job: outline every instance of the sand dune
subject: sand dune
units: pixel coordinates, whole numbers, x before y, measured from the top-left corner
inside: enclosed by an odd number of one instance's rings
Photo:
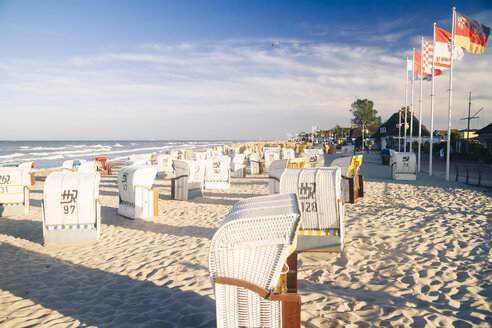
[[[215,301],[208,274],[207,254],[212,236],[233,204],[242,198],[268,194],[266,175],[232,179],[232,189],[224,191],[205,191],[205,197],[186,202],[170,200],[170,180],[157,180],[156,187],[160,190],[159,217],[129,220],[117,215],[118,200],[115,176],[102,177],[100,188],[103,221],[100,243],[42,246],[41,204],[44,172],[39,172],[31,196],[31,213],[25,217],[0,218],[0,327],[76,327],[80,326],[117,327],[215,327]],[[365,176],[365,197],[356,203],[347,205],[346,224],[346,250],[340,254],[322,254],[304,253],[299,256],[299,288],[302,298],[302,321],[304,327],[369,327],[373,326],[440,327],[490,327],[492,322],[490,282],[492,278],[491,227],[492,212],[491,191],[420,175],[417,182],[397,182],[390,180],[389,168],[380,165],[377,157],[366,155],[362,170]]]

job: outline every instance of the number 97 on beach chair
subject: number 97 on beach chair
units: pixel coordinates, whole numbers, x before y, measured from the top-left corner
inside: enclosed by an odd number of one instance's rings
[[[287,263],[296,248],[297,234],[301,220],[300,212],[295,194],[264,196],[246,199],[235,204],[213,237],[209,252],[209,266],[211,279],[216,298],[217,327],[300,327],[301,300],[297,292],[297,286],[290,282],[291,275]],[[297,282],[296,276],[293,281]]]
[[[43,234],[44,244],[87,242],[98,241],[100,236],[101,216],[101,211],[98,197],[99,191],[100,174],[97,172],[75,172],[65,171],[63,172],[52,172],[45,180],[42,206],[43,222]]]

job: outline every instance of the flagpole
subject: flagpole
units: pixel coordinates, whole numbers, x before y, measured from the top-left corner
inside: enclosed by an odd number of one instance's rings
[[[434,89],[435,71],[434,73],[435,66],[434,68],[435,60],[435,31],[436,23],[434,23],[433,26],[433,50],[432,63],[431,78],[432,76],[431,85],[431,110],[430,133],[430,139],[429,162],[429,176],[432,176],[432,172],[433,150],[433,142],[434,120]]]
[[[398,133],[399,131],[398,144],[398,152],[401,152],[401,107],[398,112],[399,116],[399,123],[398,125],[399,129]],[[407,73],[408,75],[408,72]]]
[[[407,101],[408,95],[407,97],[408,89],[408,55],[406,58],[407,72],[407,74],[405,86],[405,105],[404,126],[403,130],[404,134],[404,152],[406,152],[406,133],[407,115]]]
[[[420,70],[420,87],[419,108],[419,120],[418,141],[418,172],[422,171],[421,170],[421,137],[422,115],[422,108],[423,78],[423,42],[424,38],[422,36],[421,39],[421,49]]]
[[[456,7],[453,7],[452,24],[451,52],[450,67],[449,91],[449,96],[448,117],[448,121],[447,144],[446,167],[446,181],[449,181],[450,169],[450,158],[451,136],[451,120],[452,98],[452,87],[453,65],[454,46],[455,28],[455,18],[456,14],[455,11]]]
[[[415,65],[415,55],[414,57],[415,52],[415,48],[413,48],[412,57],[413,57],[412,64],[412,70],[411,91],[411,97],[410,124],[410,142],[409,151],[413,153],[413,129],[414,103],[414,85],[415,71],[414,73]]]

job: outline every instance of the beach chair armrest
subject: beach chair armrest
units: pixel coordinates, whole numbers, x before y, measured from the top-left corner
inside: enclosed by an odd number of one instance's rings
[[[282,294],[273,294],[269,291],[257,285],[244,280],[234,278],[224,277],[215,277],[215,283],[225,285],[235,286],[245,288],[256,293],[261,297],[267,300],[273,301],[296,302],[300,302],[300,295],[296,293],[296,294],[292,293]]]

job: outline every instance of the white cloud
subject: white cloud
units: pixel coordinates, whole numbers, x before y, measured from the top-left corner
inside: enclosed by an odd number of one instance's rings
[[[185,43],[174,45],[145,44],[123,52],[97,53],[67,59],[61,62],[16,61],[0,63],[0,108],[6,109],[11,120],[24,122],[25,129],[20,130],[13,123],[0,131],[0,139],[13,138],[57,138],[61,139],[78,138],[113,139],[152,138],[172,139],[221,138],[253,139],[284,138],[286,133],[309,129],[314,124],[324,128],[350,124],[350,104],[358,98],[370,98],[384,120],[404,104],[405,53],[392,53],[380,47],[352,47],[341,44],[317,43],[298,40],[279,40],[280,46],[272,47],[271,40],[224,40],[220,42]],[[482,107],[491,108],[490,49],[483,55],[467,55],[464,60],[456,65],[454,107],[456,111],[453,122],[459,124],[459,114],[468,102],[461,97],[471,91],[479,97]],[[446,128],[447,113],[446,76],[436,80],[436,128]],[[424,124],[427,124],[429,91],[424,91]],[[417,108],[418,86],[415,90],[415,108]]]

